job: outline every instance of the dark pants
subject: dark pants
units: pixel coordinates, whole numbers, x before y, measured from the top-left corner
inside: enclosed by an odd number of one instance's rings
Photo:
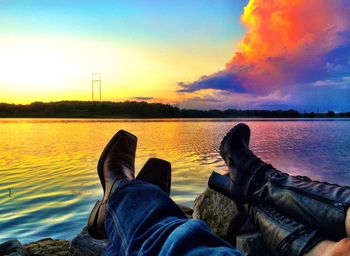
[[[179,208],[161,189],[154,185],[137,180],[134,180],[123,183],[116,189],[108,203],[108,211],[105,225],[110,241],[109,245],[106,250],[106,255],[149,255],[151,256],[162,255],[242,255],[238,251],[225,241],[213,234],[207,225],[202,220],[189,220]]]

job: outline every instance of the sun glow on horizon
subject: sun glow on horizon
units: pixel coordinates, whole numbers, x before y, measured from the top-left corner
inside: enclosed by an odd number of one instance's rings
[[[101,41],[86,39],[82,39],[43,37],[15,37],[0,39],[0,69],[2,73],[0,80],[1,91],[0,102],[17,103],[30,103],[34,101],[79,100],[91,100],[91,72],[102,72],[103,100],[127,100],[137,96],[150,96],[164,102],[172,103],[177,102],[179,98],[174,89],[179,76],[185,77],[190,80],[195,78],[205,70],[211,70],[213,65],[211,60],[196,66],[187,61],[192,55],[186,57],[180,53],[166,54],[107,40]],[[203,56],[207,58],[214,58]]]
[[[132,74],[136,67],[137,63],[145,60],[132,49],[112,43],[88,40],[78,40],[54,38],[12,38],[0,40],[0,54],[2,57],[0,61],[0,70],[2,70],[2,74],[0,78],[0,84],[4,87],[2,91],[1,100],[7,100],[9,95],[16,102],[26,101],[33,93],[40,97],[45,96],[49,98],[58,96],[58,98],[65,99],[64,97],[82,99],[89,95],[88,87],[91,83],[90,73],[98,71],[103,73],[104,85],[108,93],[108,84],[116,78],[122,80],[128,77],[133,78]],[[125,88],[117,93],[119,97],[126,97],[128,91],[133,91]],[[85,93],[88,95],[81,95]]]
[[[0,102],[26,104],[36,101],[91,100],[91,73],[102,73],[102,100],[111,101],[119,101],[148,98],[150,102],[177,103],[192,96],[185,96],[177,92],[179,81],[192,81],[206,73],[222,69],[244,31],[238,20],[245,2],[232,4],[230,0],[214,2],[207,0],[197,0],[190,3],[166,0],[150,4],[149,0],[131,1],[114,1],[88,2],[80,0],[74,1],[33,1],[30,5],[18,0],[0,0]]]

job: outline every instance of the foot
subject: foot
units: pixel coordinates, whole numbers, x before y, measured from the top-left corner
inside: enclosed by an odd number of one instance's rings
[[[250,128],[246,124],[240,123],[230,130],[223,139],[220,145],[220,154],[225,162],[229,167],[238,166],[242,164],[242,160],[244,156],[250,153],[249,147],[250,137]],[[232,174],[235,175],[235,173]]]
[[[88,231],[91,236],[96,239],[107,239],[107,234],[105,230],[104,225],[106,214],[106,205],[110,197],[115,189],[121,181],[134,179],[134,167],[137,137],[123,130],[119,130],[109,142],[103,151],[100,157],[97,168],[98,173],[104,192],[103,199],[97,202],[90,215],[88,222]]]
[[[170,194],[171,184],[171,164],[167,161],[160,159],[154,158],[150,158],[146,163],[137,176],[137,179],[139,179],[150,183],[158,186],[159,187],[168,195]]]
[[[240,123],[230,130],[221,142],[220,149],[220,154],[225,162],[229,169],[229,178],[213,173],[208,182],[209,187],[228,196],[238,204],[243,204],[248,202],[253,179],[256,175],[257,172],[267,165],[254,155],[249,148],[250,136],[250,129],[246,124]]]

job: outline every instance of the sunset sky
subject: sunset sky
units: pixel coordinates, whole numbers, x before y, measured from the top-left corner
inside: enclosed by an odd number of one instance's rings
[[[350,6],[346,0],[320,0],[316,1],[302,0],[217,0],[146,0],[104,1],[0,0],[0,102],[17,103],[29,103],[34,101],[91,100],[91,72],[102,72],[103,100],[119,101],[143,99],[153,102],[177,104],[181,107],[210,108],[287,109],[292,108],[302,111],[326,111],[331,109],[337,111],[350,111]]]

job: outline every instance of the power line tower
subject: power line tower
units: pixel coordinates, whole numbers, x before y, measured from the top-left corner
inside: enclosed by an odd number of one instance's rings
[[[99,98],[100,102],[102,100],[101,83],[101,73],[92,73],[92,101],[94,101],[94,85],[98,85],[99,89]]]

